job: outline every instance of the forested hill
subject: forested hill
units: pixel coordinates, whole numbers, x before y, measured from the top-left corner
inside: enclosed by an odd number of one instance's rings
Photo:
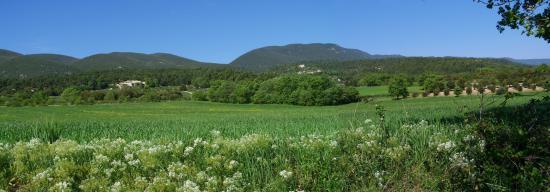
[[[546,58],[548,59],[508,59],[510,60],[519,63],[530,65],[535,65],[546,64],[550,64],[550,58]]]
[[[0,78],[25,78],[48,75],[70,74],[93,71],[108,71],[118,69],[151,69],[180,68],[195,68],[207,66],[217,67],[224,66],[210,63],[205,63],[165,53],[148,54],[124,52],[117,52],[105,54],[97,54],[81,59],[74,58],[69,56],[54,54],[41,54],[23,55],[13,52],[5,50],[0,50]]]
[[[15,57],[16,57],[23,55],[12,51],[1,49],[0,50],[0,63],[4,62],[11,59]]]
[[[24,78],[36,76],[47,75],[69,74],[74,73],[80,71],[71,66],[71,65],[79,59],[63,55],[51,54],[33,54],[31,55],[25,55],[17,56],[3,62],[0,62],[0,77],[15,77]]]
[[[483,69],[506,70],[510,69],[527,68],[528,66],[517,63],[504,59],[490,59],[468,58],[446,57],[404,57],[400,58],[372,59],[365,60],[340,62],[333,61],[313,62],[305,62],[281,66],[277,67],[274,71],[281,72],[297,72],[301,71],[310,72],[317,72],[346,74],[353,73],[381,73],[394,74],[419,75],[431,72],[433,73],[446,74],[468,73]],[[302,69],[300,65],[306,66]]]
[[[189,59],[170,54],[164,53],[149,54],[125,52],[113,52],[115,53],[103,54],[98,54],[87,57],[75,62],[74,67],[83,71],[99,71],[119,69],[151,69],[174,68],[190,68],[199,67],[207,63],[205,63]]]
[[[255,71],[265,71],[280,65],[302,62],[327,60],[336,61],[347,61],[368,59],[373,58],[396,57],[397,55],[386,56],[382,55],[372,55],[361,50],[344,48],[335,44],[325,44],[316,43],[312,44],[293,44],[282,46],[271,46],[259,48],[246,53],[235,60],[230,64],[245,69]]]

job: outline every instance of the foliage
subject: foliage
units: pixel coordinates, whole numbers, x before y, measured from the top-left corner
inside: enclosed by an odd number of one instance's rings
[[[508,27],[512,29],[522,29],[522,33],[528,36],[532,35],[543,39],[550,43],[550,1],[546,0],[473,0],[486,4],[486,7],[490,9],[494,8],[498,8],[498,13],[501,17],[501,21],[498,21],[497,28],[501,33]]]
[[[486,183],[481,190],[513,190],[546,191],[548,186],[546,185],[550,176],[548,170],[550,164],[547,159],[550,155],[548,144],[550,120],[550,97],[547,96],[539,100],[531,100],[528,104],[520,106],[504,107],[497,108],[487,111],[485,117],[485,121],[475,127],[475,134],[485,140],[486,152],[479,154],[472,154],[480,158],[477,166],[482,167],[483,171],[480,179],[482,183]]]
[[[335,82],[328,77],[324,76],[306,75],[290,75],[271,79],[261,83],[253,98],[253,103],[268,104],[288,104],[312,106],[313,105],[331,105],[344,104],[358,101],[358,92],[354,88],[337,85]]]
[[[399,78],[399,77],[391,80],[389,84],[388,91],[390,95],[391,96],[396,98],[396,99],[408,97],[409,93],[407,89],[406,80],[403,78]]]
[[[72,88],[69,88],[65,89],[61,95],[61,96],[66,103],[69,104],[76,104],[80,102],[80,96],[81,92],[79,89],[71,87]]]

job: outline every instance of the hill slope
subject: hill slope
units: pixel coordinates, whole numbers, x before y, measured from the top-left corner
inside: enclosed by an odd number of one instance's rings
[[[337,61],[346,61],[367,59],[371,57],[371,55],[365,52],[355,49],[349,49],[341,47],[335,44],[324,44],[316,43],[314,44],[293,44],[282,46],[270,46],[256,49],[246,53],[233,61],[231,65],[255,71],[263,71],[274,67],[278,65],[289,64],[301,62],[312,61],[330,60]]]
[[[181,68],[198,67],[202,65],[203,63],[174,55],[164,53],[148,54],[125,52],[113,52],[115,53],[102,54],[98,54],[87,57],[80,60],[73,65],[75,67],[83,71],[96,71],[120,69],[151,69],[174,68]]]
[[[55,74],[68,74],[79,71],[71,66],[78,59],[71,57],[63,55],[53,54],[34,54],[30,55],[18,56],[4,62],[0,63],[0,77],[18,77],[22,78],[27,77]]]
[[[373,59],[354,61],[338,62],[334,61],[316,62],[312,62],[304,63],[306,69],[312,71],[319,70],[326,73],[337,74],[347,74],[380,73],[413,75],[420,75],[426,73],[451,74],[475,72],[483,68],[488,68],[498,70],[511,70],[523,68],[527,68],[529,66],[517,63],[504,59],[490,59],[468,58],[444,57],[403,57],[399,58]],[[273,70],[280,72],[288,72],[293,73],[305,70],[294,64],[280,66]]]
[[[2,63],[11,59],[22,55],[22,54],[17,53],[12,51],[1,49],[0,50],[0,63]]]
[[[519,63],[530,65],[535,65],[546,64],[550,64],[550,58],[546,59],[512,59],[512,61]]]

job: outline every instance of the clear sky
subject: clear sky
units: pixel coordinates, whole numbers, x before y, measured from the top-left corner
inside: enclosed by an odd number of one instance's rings
[[[196,0],[51,0],[0,0],[0,47],[26,54],[37,53],[58,53],[82,58],[92,54],[119,51],[141,52],[145,53],[166,52],[201,61],[227,63],[251,49],[271,45],[283,45],[291,43],[335,43],[348,48],[357,48],[373,54],[401,54],[407,56],[449,56],[535,58],[550,58],[550,45],[541,39],[522,36],[519,31],[506,30],[502,35],[494,28],[498,19],[495,10],[490,10],[470,0]]]

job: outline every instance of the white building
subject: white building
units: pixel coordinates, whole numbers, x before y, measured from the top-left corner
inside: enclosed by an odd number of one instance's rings
[[[121,82],[120,82],[115,85],[119,88],[119,89],[125,87],[130,87],[141,86],[145,86],[146,84],[145,82],[137,80],[129,80]]]

